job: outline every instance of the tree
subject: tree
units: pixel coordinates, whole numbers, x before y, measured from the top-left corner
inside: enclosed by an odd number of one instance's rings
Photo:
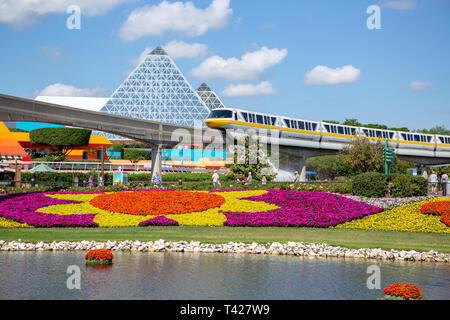
[[[30,133],[30,143],[34,146],[47,146],[57,150],[57,156],[64,158],[76,147],[81,147],[88,146],[89,144],[91,134],[91,130],[65,127],[53,127],[49,128],[44,128],[32,130]]]
[[[234,181],[238,178],[242,181],[248,178],[248,173],[251,172],[253,179],[260,182],[264,174],[266,177],[267,181],[271,181],[275,178],[276,174],[272,164],[270,163],[269,158],[270,154],[266,152],[262,149],[258,139],[254,139],[251,132],[249,134],[238,139],[238,144],[234,149],[234,160],[233,164],[226,165],[230,170],[228,177]]]
[[[342,163],[349,166],[356,173],[374,172],[378,172],[382,173],[384,169],[384,164],[382,159],[383,155],[383,144],[379,142],[375,143],[370,142],[370,140],[363,138],[354,140],[350,145],[344,147],[340,152],[338,156]]]
[[[152,152],[147,150],[139,149],[124,148],[123,150],[122,148],[122,156],[121,154],[122,159],[127,160],[131,160],[129,161],[136,162],[142,160],[151,160]]]
[[[428,130],[429,129],[425,129],[418,131],[420,132],[428,134],[448,135],[450,135],[450,130],[448,130],[444,127],[446,126],[436,126],[432,128]]]
[[[349,126],[353,126],[358,127],[363,125],[356,119],[347,119],[341,124]]]
[[[321,122],[324,122],[332,124],[340,124],[340,122],[339,121],[329,120],[324,120]]]
[[[324,156],[312,157],[307,159],[307,167],[309,170],[317,172],[317,177],[319,180],[331,178],[332,179],[339,176],[352,176],[352,168],[345,164],[340,160],[338,156],[334,155],[328,155]]]

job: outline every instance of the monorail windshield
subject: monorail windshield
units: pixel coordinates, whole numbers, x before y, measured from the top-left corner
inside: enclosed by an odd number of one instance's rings
[[[209,119],[229,119],[233,118],[233,112],[230,110],[216,110],[212,111],[209,117]]]

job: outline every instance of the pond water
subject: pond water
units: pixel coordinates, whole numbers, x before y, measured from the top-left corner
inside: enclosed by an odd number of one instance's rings
[[[378,299],[383,297],[382,290],[370,290],[365,286],[368,278],[367,268],[373,264],[381,268],[381,289],[393,283],[402,282],[417,284],[421,289],[425,299],[450,299],[450,268],[448,264],[399,262],[385,262],[374,260],[323,259],[280,256],[234,255],[228,254],[148,253],[137,254],[125,253],[115,253],[114,265],[100,268],[86,266],[83,252],[0,252],[0,299],[128,299],[163,300],[180,299],[184,300],[209,299],[231,300],[334,299]],[[81,289],[68,290],[67,279],[72,275],[67,273],[67,268],[72,265],[80,266],[81,273]]]

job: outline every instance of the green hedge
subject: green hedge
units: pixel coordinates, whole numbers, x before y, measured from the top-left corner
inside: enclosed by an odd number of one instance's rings
[[[355,176],[352,181],[352,191],[353,195],[368,197],[385,197],[388,191],[387,176],[381,173],[373,172],[368,172]]]
[[[121,158],[125,160],[137,161],[140,160],[151,160],[152,155],[151,151],[139,149],[133,149],[125,148],[121,150]]]
[[[49,172],[41,172],[35,173],[25,172],[21,174],[21,183],[31,183],[33,176],[36,184],[48,185],[69,186],[73,186],[73,177],[78,177],[80,187],[85,179],[87,184],[89,180],[90,173],[73,172],[55,172],[57,173]],[[105,184],[112,184],[113,178],[113,173],[105,173]],[[98,178],[98,173],[94,174],[96,182]]]
[[[65,147],[69,148],[73,147],[82,146],[88,146],[89,144],[91,134],[91,130],[74,128],[62,127],[54,127],[52,128],[44,128],[32,130],[30,133],[30,142],[32,145],[36,145],[56,147],[60,148]]]
[[[395,197],[407,197],[422,196],[426,196],[428,192],[428,181],[424,178],[420,176],[409,176],[405,175],[403,176],[399,176],[394,178],[392,182],[391,194]]]

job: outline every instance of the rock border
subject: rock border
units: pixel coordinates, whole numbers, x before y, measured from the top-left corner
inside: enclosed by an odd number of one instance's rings
[[[336,246],[330,246],[326,244],[316,244],[300,242],[290,242],[283,244],[277,242],[264,244],[259,244],[255,242],[250,244],[231,242],[224,244],[203,244],[197,241],[191,241],[167,242],[163,240],[145,242],[128,240],[124,241],[110,241],[102,242],[90,241],[72,242],[66,241],[46,243],[41,241],[37,243],[23,242],[19,239],[18,241],[8,241],[0,240],[0,251],[32,251],[36,252],[43,251],[87,251],[95,249],[108,249],[112,251],[135,252],[175,252],[198,253],[221,253],[244,254],[279,255],[311,257],[319,257],[374,259],[381,260],[450,263],[450,254],[437,252],[432,250],[428,252],[419,252],[412,250],[408,251],[402,250],[383,250],[379,248],[373,249],[352,249]]]

